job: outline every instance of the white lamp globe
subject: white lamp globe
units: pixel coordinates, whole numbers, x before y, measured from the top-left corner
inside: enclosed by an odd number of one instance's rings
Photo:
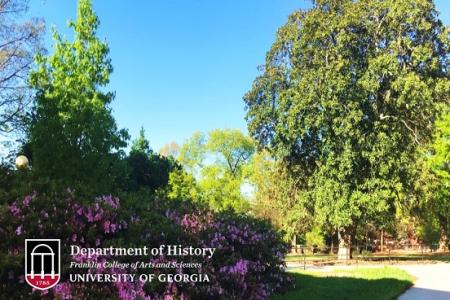
[[[23,155],[21,155],[17,157],[15,161],[15,166],[16,164],[17,169],[27,169],[28,167],[29,162],[27,157]]]

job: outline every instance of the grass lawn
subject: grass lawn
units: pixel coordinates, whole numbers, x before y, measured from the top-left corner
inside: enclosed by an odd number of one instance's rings
[[[295,288],[287,293],[273,297],[272,300],[284,299],[291,300],[313,299],[342,300],[346,299],[377,300],[385,300],[394,299],[413,284],[413,277],[404,271],[393,267],[384,267],[382,268],[357,268],[350,270],[338,270],[327,272],[319,272],[296,270],[292,271],[295,278]]]

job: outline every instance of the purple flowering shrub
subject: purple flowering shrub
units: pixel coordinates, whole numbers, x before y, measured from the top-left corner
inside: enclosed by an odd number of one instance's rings
[[[123,201],[111,196],[102,196],[87,204],[77,201],[73,191],[68,190],[62,194],[42,195],[34,193],[1,206],[0,227],[0,239],[5,242],[0,245],[0,294],[9,294],[13,298],[88,299],[266,299],[275,293],[283,291],[290,286],[291,281],[284,271],[283,258],[287,251],[287,246],[268,223],[247,216],[237,215],[231,212],[214,213],[190,202],[168,201],[151,198],[143,200],[139,195],[125,197]],[[86,272],[111,274],[132,273],[145,273],[202,274],[208,276],[210,282],[118,282],[109,284],[95,283],[70,283],[65,276],[69,271],[67,266],[70,261],[102,263],[107,260],[126,262],[140,261],[156,263],[178,262],[197,263],[196,267],[159,268],[130,270],[114,268],[76,269],[76,273]],[[45,292],[35,291],[24,283],[23,270],[24,238],[47,238],[51,237],[61,238],[63,277],[56,287]],[[156,257],[87,257],[80,255],[70,257],[69,245],[78,245],[82,247],[107,247],[111,246],[130,247],[158,247],[162,244],[212,248],[217,249],[212,258],[192,256],[179,257],[163,255]]]
[[[103,196],[96,198],[90,205],[84,205],[75,200],[75,196],[73,190],[67,189],[63,194],[47,196],[39,195],[35,192],[2,207],[2,213],[0,217],[0,239],[5,242],[0,247],[0,262],[2,266],[0,290],[1,294],[7,293],[11,295],[19,292],[21,297],[10,296],[14,298],[41,298],[44,294],[51,298],[59,294],[62,299],[82,298],[86,295],[114,295],[116,291],[107,286],[83,285],[74,286],[63,283],[58,285],[49,292],[36,292],[24,283],[24,273],[22,264],[24,260],[24,238],[60,238],[63,255],[62,259],[63,275],[61,282],[64,282],[64,267],[69,260],[68,254],[70,243],[84,247],[97,247],[120,231],[127,228],[127,223],[118,217],[119,199],[111,196]],[[63,296],[72,291],[70,298]]]
[[[145,244],[157,247],[161,244],[176,244],[204,248],[216,248],[213,258],[187,256],[182,258],[183,263],[198,263],[200,267],[192,268],[176,268],[169,272],[176,274],[206,274],[210,282],[178,282],[162,283],[154,282],[145,284],[139,292],[144,292],[149,299],[161,299],[163,294],[170,299],[267,299],[273,294],[287,290],[292,285],[292,280],[284,271],[284,257],[288,250],[288,246],[282,241],[281,237],[267,222],[230,212],[214,213],[203,208],[195,207],[190,203],[176,201],[159,203],[157,201],[152,211],[155,215],[149,220],[154,221],[159,217],[158,226],[150,224],[143,218],[136,218],[134,222],[130,222],[130,230],[137,226],[135,232]],[[180,258],[166,255],[150,258],[151,262],[156,263],[179,262]],[[157,274],[169,271],[157,268],[152,271]]]
[[[216,252],[211,260],[207,260],[203,265],[203,272],[208,274],[213,279],[211,283],[204,286],[203,292],[207,299],[214,298],[237,299],[266,299],[271,295],[285,290],[291,286],[292,280],[284,271],[284,257],[288,250],[287,245],[282,241],[281,236],[274,231],[268,223],[243,215],[237,215],[231,212],[225,212],[216,214],[206,213],[195,213],[180,215],[168,211],[169,218],[181,225],[186,234],[190,235],[193,241],[201,247],[211,247],[216,248]]]

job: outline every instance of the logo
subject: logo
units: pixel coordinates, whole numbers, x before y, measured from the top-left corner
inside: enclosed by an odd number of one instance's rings
[[[25,239],[25,278],[27,283],[34,288],[41,290],[46,290],[56,285],[59,281],[61,276],[60,273],[61,268],[60,265],[60,239]]]

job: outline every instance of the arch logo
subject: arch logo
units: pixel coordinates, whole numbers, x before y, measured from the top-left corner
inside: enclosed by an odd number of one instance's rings
[[[56,285],[59,281],[61,276],[60,257],[60,239],[25,239],[25,278],[27,283],[34,288],[41,290],[46,290]]]

